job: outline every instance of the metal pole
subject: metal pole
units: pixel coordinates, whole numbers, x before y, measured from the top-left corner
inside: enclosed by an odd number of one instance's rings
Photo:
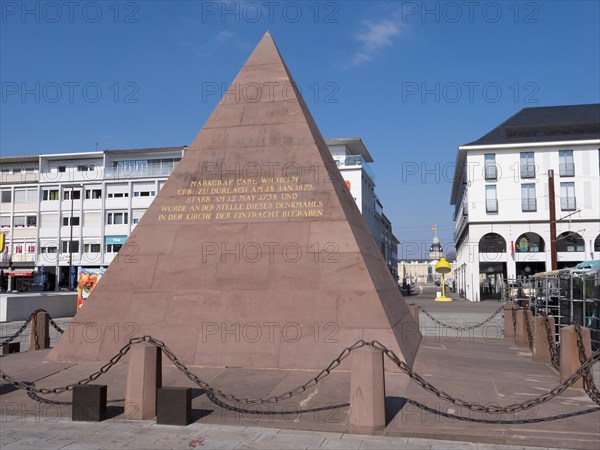
[[[554,178],[554,172],[552,169],[548,171],[549,205],[550,234],[551,262],[551,270],[557,270],[557,260],[556,237],[556,218],[555,201]]]
[[[73,290],[72,273],[72,261],[73,229],[73,219],[74,203],[73,194],[74,190],[74,186],[71,186],[71,201],[70,224],[70,229],[69,252],[69,270],[68,277],[70,290]]]

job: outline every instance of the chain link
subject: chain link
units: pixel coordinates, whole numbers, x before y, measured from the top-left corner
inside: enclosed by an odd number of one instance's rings
[[[544,321],[548,343],[552,366],[558,371],[560,371],[560,362],[558,349],[553,335],[553,330],[551,330],[550,320],[547,314],[542,314]]]
[[[516,329],[517,325],[516,320],[516,314],[515,310],[518,309],[513,307],[514,308],[510,308],[511,310],[512,321],[513,327],[513,336],[516,336]]]
[[[527,336],[528,338],[528,344],[531,351],[533,351],[533,337],[530,320],[529,319],[529,311],[527,308],[523,308],[524,310],[524,318]]]
[[[594,382],[593,376],[591,370],[587,370],[582,374],[583,380],[584,390],[593,401],[599,405],[600,405],[600,393],[597,388]],[[576,322],[572,322],[575,328],[580,362],[582,366],[587,360],[580,324]]]
[[[32,320],[35,320],[39,312],[48,312],[45,310],[40,308],[32,312],[29,317],[14,334],[10,336],[4,340],[0,342],[0,346],[1,345],[7,344],[13,341],[23,333]],[[56,331],[63,335],[64,331],[48,314],[49,323],[52,327],[56,329]],[[39,350],[39,338],[37,334],[37,327],[34,327],[34,334],[35,344],[36,350]]]
[[[493,314],[483,321],[473,325],[467,326],[460,326],[449,324],[444,323],[439,320],[433,316],[428,312],[419,304],[418,309],[421,311],[428,317],[436,323],[444,327],[459,331],[465,331],[475,329],[481,327],[489,322],[497,315],[503,310],[503,306],[499,307]]]
[[[424,380],[422,376],[415,372],[390,349],[377,341],[368,342],[360,339],[353,345],[344,349],[331,363],[316,376],[300,386],[283,394],[256,399],[242,398],[222,391],[213,387],[201,379],[188,368],[169,348],[165,343],[150,336],[133,338],[106,364],[95,373],[77,383],[58,388],[38,388],[30,384],[15,380],[0,369],[0,377],[17,387],[26,391],[41,394],[57,394],[72,390],[75,384],[87,384],[107,372],[128,352],[132,345],[142,342],[149,342],[160,348],[171,362],[186,376],[209,394],[219,397],[226,400],[248,405],[260,405],[277,403],[304,392],[318,383],[326,377],[348,357],[354,350],[367,346],[382,351],[387,358],[421,387],[439,398],[462,408],[477,412],[491,414],[511,414],[530,409],[546,402],[560,395],[580,378],[584,376],[584,386],[587,386],[586,391],[593,401],[600,404],[600,395],[594,384],[590,374],[590,368],[600,360],[600,350],[596,350],[589,359],[585,359],[582,340],[578,333],[578,342],[580,353],[581,366],[573,375],[547,393],[520,403],[511,404],[505,407],[497,405],[490,405],[486,406],[476,402],[470,402],[454,397]]]

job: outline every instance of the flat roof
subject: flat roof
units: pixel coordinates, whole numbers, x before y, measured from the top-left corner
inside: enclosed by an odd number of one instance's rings
[[[353,155],[358,155],[362,156],[367,163],[373,162],[373,158],[366,147],[361,138],[335,138],[331,139],[325,139],[326,144],[329,146],[343,145],[349,148]]]

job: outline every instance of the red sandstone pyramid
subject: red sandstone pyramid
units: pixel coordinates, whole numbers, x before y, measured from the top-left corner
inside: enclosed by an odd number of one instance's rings
[[[107,361],[133,336],[150,335],[164,341],[187,365],[322,369],[342,350],[360,339],[381,341],[412,365],[421,337],[402,297],[339,171],[270,34],[266,33],[122,249],[48,358],[57,361]]]

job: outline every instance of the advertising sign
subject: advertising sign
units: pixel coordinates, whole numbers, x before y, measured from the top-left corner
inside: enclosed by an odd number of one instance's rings
[[[105,268],[94,269],[90,269],[80,268],[78,275],[78,286],[77,291],[78,295],[77,300],[77,311],[81,308],[105,272]]]

